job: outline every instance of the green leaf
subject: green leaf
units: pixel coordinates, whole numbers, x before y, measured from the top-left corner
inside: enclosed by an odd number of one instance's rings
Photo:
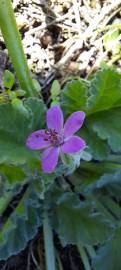
[[[60,153],[62,164],[60,164],[60,169],[58,165],[58,171],[60,170],[62,171],[63,169],[63,173],[66,175],[69,175],[73,173],[76,169],[77,168],[80,166],[80,160],[81,160],[83,155],[83,151],[81,151],[72,155],[71,154],[69,155],[63,154],[65,153]]]
[[[113,54],[117,54],[120,53],[121,47],[120,42],[118,38],[120,34],[119,29],[114,30],[116,29],[113,30],[111,31],[112,30],[108,31],[109,32],[105,34],[104,37],[103,43],[105,48],[107,51],[111,51]]]
[[[39,158],[39,152],[35,151],[30,151],[26,146],[26,140],[29,134],[34,131],[43,127],[45,120],[45,113],[46,109],[44,104],[39,99],[35,98],[30,98],[24,102],[25,110],[25,112],[20,110],[16,110],[11,104],[8,104],[0,105],[0,163],[4,162],[10,164],[23,164],[27,163],[30,159],[35,158]]]
[[[120,205],[117,199],[117,203],[116,200],[110,198],[108,194],[107,196],[101,196],[100,201],[106,209],[108,209],[109,212],[113,214],[112,215],[115,220],[114,224],[118,223],[116,224],[118,224],[121,218],[121,210]],[[119,184],[120,193],[121,191],[120,185]]]
[[[32,79],[32,80],[34,87],[39,94],[40,94],[41,90],[41,87],[39,83],[36,79]]]
[[[20,89],[19,89],[15,91],[16,95],[16,96],[21,97],[25,96],[26,92],[24,90]]]
[[[76,79],[66,84],[66,85],[61,93],[61,104],[63,108],[64,112],[66,116],[70,115],[73,111],[84,110],[86,113],[86,117],[83,125],[81,129],[78,133],[86,142],[87,147],[87,152],[92,155],[92,158],[96,160],[102,160],[107,159],[111,149],[116,152],[117,151],[121,151],[121,129],[120,120],[121,116],[120,112],[121,102],[121,78],[120,74],[116,71],[107,67],[103,67],[100,71],[98,71],[90,81],[87,81]]]
[[[26,179],[26,175],[23,169],[17,166],[10,165],[4,164],[0,164],[0,174],[1,172],[4,176],[5,174],[6,179],[8,184],[12,185],[12,188],[14,184],[18,182],[22,182]],[[7,186],[8,188],[8,185]]]
[[[17,98],[12,98],[12,99],[11,103],[13,107],[16,111],[20,111],[22,115],[23,112],[24,116],[26,114],[28,114],[28,112],[23,103],[23,101]]]
[[[3,227],[0,232],[0,259],[6,259],[12,255],[15,255],[26,247],[27,243],[34,237],[37,232],[38,228],[41,224],[41,219],[40,214],[37,213],[40,211],[40,204],[36,195],[33,188],[29,190],[28,190],[21,201],[17,207],[11,215]]]
[[[46,115],[46,109],[47,109],[45,105],[42,100],[35,98],[29,98],[25,101],[25,105],[28,109],[29,111],[30,109],[33,115],[32,120],[31,118],[32,124],[32,129],[35,130],[40,129],[45,127],[45,122],[46,118],[45,113]]]
[[[4,74],[3,79],[4,87],[10,89],[11,89],[14,83],[14,75],[8,70],[6,70]]]
[[[109,68],[104,68],[97,72],[91,80],[91,81],[87,82],[83,80],[76,79],[66,84],[61,94],[61,104],[66,115],[70,115],[73,111],[84,110],[86,113],[86,118],[84,124],[78,134],[85,139],[88,148],[87,150],[89,154],[91,154],[94,159],[99,160],[103,160],[107,158],[110,151],[110,144],[107,143],[107,136],[100,136],[99,132],[95,129],[93,127],[96,122],[95,118],[97,114],[94,112],[103,111],[103,122],[104,124],[105,115],[107,115],[109,109],[113,107],[117,107],[118,103],[121,99],[121,77],[119,73]],[[109,125],[113,128],[112,120]],[[114,136],[112,135],[114,140],[115,140]],[[91,113],[91,118],[89,117]],[[118,141],[117,144],[118,146]]]
[[[56,98],[60,93],[61,88],[59,83],[58,80],[54,80],[54,82],[52,84],[50,92],[51,90],[51,96],[52,100]]]
[[[78,133],[78,135],[84,139],[86,143],[87,147],[87,152],[94,158],[92,159],[99,160],[103,160],[107,158],[109,153],[109,148],[106,140],[102,140],[97,134],[97,133],[93,131],[91,125],[87,124],[90,123],[90,120],[87,119],[87,120],[84,125]]]
[[[63,90],[61,97],[61,103],[64,110],[67,115],[68,115],[75,111],[81,110],[85,110],[85,106],[87,98],[87,94],[88,90],[87,85],[85,82],[79,79],[75,79],[70,82],[67,83]]]
[[[90,97],[88,98],[87,105],[87,113],[90,114],[100,111],[107,110],[113,107],[115,107],[115,103],[120,99],[121,99],[121,75],[113,69],[106,68],[102,70],[101,70],[96,73],[94,77],[91,81],[90,90]]]
[[[112,49],[115,45],[116,40],[118,37],[120,33],[119,34],[119,30],[113,30],[111,31],[112,30],[109,31],[104,35],[103,42],[105,49],[109,51],[112,51]]]
[[[90,193],[90,192],[94,191],[95,188],[97,188],[98,180],[99,182],[102,176],[107,173],[108,175],[111,174],[111,175],[116,172],[117,168],[116,169],[115,164],[108,162],[105,161],[101,162],[93,162],[95,161],[89,162],[81,161],[80,166],[74,173],[74,174],[70,176],[70,178],[78,193],[79,192],[84,192],[84,194]],[[96,191],[97,193],[97,190]]]
[[[0,216],[2,216],[2,215],[8,206],[13,196],[11,195],[13,195],[11,191],[7,191],[2,195],[4,196],[0,196]]]
[[[90,117],[90,119],[88,119],[88,125],[92,128],[94,132],[96,132],[100,139],[105,140],[107,140],[109,145],[114,152],[120,152],[121,150],[121,108],[116,108],[114,109],[109,110],[106,112],[102,112],[95,114],[95,117]]]
[[[120,270],[121,268],[121,257],[120,253],[121,247],[121,228],[117,228],[115,231],[113,238],[111,238],[111,240],[106,243],[106,245],[100,248],[96,257],[93,261],[93,266],[94,270],[115,270],[113,269]]]
[[[106,186],[109,186],[111,184],[115,184],[113,185],[119,184],[120,186],[121,182],[121,169],[116,170],[115,172],[111,173],[106,173],[102,176],[100,177],[96,183],[96,188],[102,188]]]
[[[84,202],[84,203],[79,201],[75,194],[67,193],[65,193],[60,199],[57,203],[56,212],[58,223],[58,225],[57,230],[61,239],[64,245],[65,244],[79,244],[77,243],[81,242],[84,244],[93,244],[102,243],[107,240],[106,239],[110,237],[111,231],[109,224],[106,224],[101,216],[98,212],[94,211],[95,207],[91,201],[88,203]]]
[[[107,193],[111,195],[109,196],[113,196],[119,200],[120,200],[121,192],[121,165],[120,163],[120,168],[116,170],[112,173],[106,173],[100,177],[96,183],[94,184],[93,188],[96,188],[97,191],[96,192],[100,189],[102,189],[103,191],[104,188],[109,192]],[[112,165],[113,167],[113,164]]]

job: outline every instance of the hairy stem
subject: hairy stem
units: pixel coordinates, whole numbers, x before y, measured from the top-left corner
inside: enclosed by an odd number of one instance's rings
[[[92,247],[94,246],[86,245],[85,247],[87,251],[91,258],[94,258],[96,256],[96,252],[94,248]]]
[[[57,263],[58,265],[57,270],[63,270],[62,264],[58,253],[56,250],[56,257]]]
[[[53,237],[52,230],[49,219],[47,210],[45,208],[44,212],[43,225],[44,238],[45,252],[46,268],[46,270],[53,270],[57,269],[55,267],[55,255],[54,248]]]
[[[6,195],[5,196],[0,198],[0,216],[1,216],[9,204],[13,197],[13,192],[9,191],[11,192],[6,193]]]
[[[85,270],[91,270],[91,266],[90,266],[88,258],[84,248],[81,243],[78,243],[77,248],[78,246],[78,250],[80,254],[82,260]]]
[[[26,91],[27,96],[32,96],[37,95],[36,87],[30,75],[30,74],[23,48],[20,35],[17,26],[11,2],[11,0],[0,0],[0,26],[5,43],[15,71],[19,81],[21,88]]]

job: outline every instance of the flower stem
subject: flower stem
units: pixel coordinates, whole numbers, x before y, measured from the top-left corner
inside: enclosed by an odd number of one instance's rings
[[[58,253],[56,250],[56,258],[58,266],[57,270],[58,269],[59,270],[63,270],[62,264]]]
[[[91,266],[90,266],[88,258],[84,248],[81,243],[78,243],[77,247],[81,257],[85,270],[91,270]]]
[[[49,219],[47,210],[45,208],[44,210],[43,227],[44,237],[45,253],[46,266],[46,270],[56,270],[55,265],[55,255],[54,248],[53,237],[52,230]]]
[[[87,251],[91,258],[94,258],[96,255],[96,253],[93,247],[89,245],[86,245],[85,247]]]
[[[6,193],[6,195],[5,196],[0,198],[0,216],[1,216],[9,204],[10,200],[11,201],[13,197],[13,192],[9,191],[11,192]]]
[[[20,84],[21,88],[26,91],[26,95],[30,96],[34,96],[38,94],[37,93],[36,87],[30,75],[30,74],[23,48],[20,35],[17,26],[11,2],[11,0],[0,0],[0,26],[5,43],[6,46],[14,68]]]

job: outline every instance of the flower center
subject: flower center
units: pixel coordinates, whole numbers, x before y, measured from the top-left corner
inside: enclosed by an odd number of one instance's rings
[[[64,135],[60,134],[54,130],[50,130],[52,129],[48,130],[45,130],[44,139],[46,141],[52,142],[51,143],[52,145],[57,147],[58,146],[62,144],[63,144],[63,136]]]

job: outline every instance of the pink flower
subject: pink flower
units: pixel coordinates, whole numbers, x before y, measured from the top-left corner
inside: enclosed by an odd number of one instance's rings
[[[38,150],[45,149],[42,155],[41,161],[42,165],[42,170],[45,172],[50,173],[54,170],[57,165],[58,161],[59,153],[62,152],[66,154],[73,154],[79,152],[79,151],[84,149],[86,145],[84,140],[78,136],[75,136],[74,133],[78,131],[81,127],[83,123],[85,117],[85,113],[83,111],[79,111],[72,113],[66,121],[64,127],[63,124],[63,114],[60,107],[58,106],[52,106],[47,112],[46,120],[47,122],[47,130],[39,130],[32,133],[28,138],[26,144],[29,149],[34,150]]]

